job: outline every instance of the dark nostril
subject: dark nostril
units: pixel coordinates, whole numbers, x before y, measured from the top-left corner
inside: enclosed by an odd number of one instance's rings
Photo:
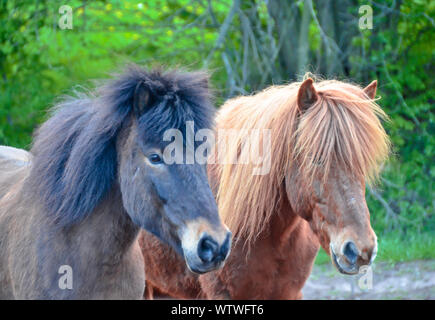
[[[351,241],[350,241],[345,244],[343,252],[344,255],[349,262],[349,263],[353,265],[356,263],[358,255],[358,251],[355,244]]]
[[[209,262],[213,261],[218,251],[219,246],[218,246],[217,242],[208,236],[204,236],[200,241],[199,245],[198,246],[198,255],[203,262]]]

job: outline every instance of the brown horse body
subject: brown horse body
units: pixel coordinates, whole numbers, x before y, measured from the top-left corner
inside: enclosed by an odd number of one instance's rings
[[[271,130],[272,140],[270,173],[265,175],[251,175],[252,166],[243,164],[208,164],[209,179],[218,202],[219,213],[234,235],[232,253],[221,270],[198,276],[188,271],[183,267],[181,258],[171,249],[146,232],[141,233],[140,240],[146,264],[147,297],[152,298],[155,294],[187,299],[202,298],[233,299],[302,299],[301,290],[311,271],[312,266],[320,246],[331,256],[331,260],[340,272],[347,274],[356,274],[362,266],[370,265],[376,255],[377,248],[376,237],[370,225],[369,214],[365,200],[365,182],[372,180],[376,176],[381,164],[387,157],[389,146],[388,138],[378,118],[386,116],[375,103],[376,81],[364,88],[336,81],[324,81],[314,85],[310,78],[302,83],[270,88],[253,96],[236,98],[227,102],[221,109],[217,118],[217,133],[221,129],[235,129],[266,128]],[[230,158],[245,154],[242,132],[233,134],[225,157]]]

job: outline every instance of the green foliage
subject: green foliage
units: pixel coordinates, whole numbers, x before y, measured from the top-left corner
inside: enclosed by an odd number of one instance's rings
[[[297,55],[297,48],[276,54],[287,39],[294,40],[298,35],[279,33],[276,28],[281,20],[271,20],[268,6],[275,1],[241,1],[240,9],[231,22],[224,42],[216,46],[223,22],[232,7],[233,1],[193,1],[189,0],[145,1],[82,1],[78,0],[66,1],[73,9],[73,30],[61,30],[58,26],[59,8],[65,1],[30,1],[8,0],[0,3],[0,144],[29,148],[32,132],[46,117],[46,110],[56,102],[56,97],[69,93],[75,85],[93,86],[89,79],[106,78],[109,72],[115,71],[130,61],[149,66],[159,63],[168,66],[186,66],[191,69],[207,67],[213,71],[212,81],[220,104],[228,96],[253,91],[274,83],[296,78],[297,74],[291,74],[283,67],[284,63],[292,63],[291,58]],[[434,31],[435,1],[387,1],[373,3],[374,15],[373,30],[357,30],[358,6],[347,2],[351,36],[347,50],[349,56],[335,76],[349,78],[356,83],[367,84],[374,79],[379,79],[380,104],[390,117],[392,122],[385,124],[394,146],[394,155],[385,166],[381,181],[376,188],[367,190],[368,203],[372,217],[372,223],[380,239],[399,239],[395,246],[401,246],[415,235],[422,233],[429,235],[424,242],[432,251],[435,222],[433,181],[435,177],[435,107],[434,62],[435,35]],[[309,66],[318,60],[320,73],[326,67],[322,55],[326,49],[317,22],[311,19],[307,33],[309,45],[306,49]],[[285,14],[294,14],[299,22],[306,7],[299,1],[289,5]],[[313,1],[321,25],[326,11],[320,14],[321,2]],[[385,248],[394,247],[394,240],[386,240]],[[381,256],[401,254],[388,249]],[[338,25],[341,31],[347,31],[346,26]],[[232,81],[239,84],[235,91]],[[427,252],[417,257],[428,257]],[[410,246],[419,252],[421,248]],[[367,3],[361,0],[360,5]]]
[[[73,8],[73,30],[63,30],[58,27],[58,21],[61,16],[57,11],[66,1],[0,1],[0,69],[1,73],[0,88],[0,144],[28,148],[31,141],[31,135],[36,126],[45,119],[46,111],[56,100],[59,95],[66,94],[75,86],[80,85],[91,87],[90,79],[106,78],[110,72],[117,71],[130,61],[150,66],[157,64],[168,66],[187,66],[193,69],[202,67],[202,62],[216,40],[216,28],[202,14],[205,8],[188,0],[180,1],[70,1],[66,3]],[[214,8],[218,19],[222,19],[221,13],[227,8],[224,2]],[[225,76],[221,72],[220,79]]]
[[[369,70],[368,77],[379,79],[380,87],[379,94],[382,98],[379,103],[391,118],[391,122],[386,126],[392,141],[394,154],[390,162],[386,165],[383,176],[382,193],[392,211],[387,215],[388,209],[370,195],[369,206],[373,215],[374,225],[378,232],[397,230],[401,236],[411,233],[431,232],[435,230],[434,196],[433,183],[435,176],[435,107],[435,83],[433,75],[434,70],[435,40],[434,31],[435,1],[404,1],[399,10],[391,15],[375,17],[373,26],[386,26],[375,32],[370,32],[354,39],[356,41],[367,37],[367,49],[370,53],[370,59],[359,59],[361,68]],[[387,28],[396,20],[396,28]],[[391,1],[385,5],[392,5]]]

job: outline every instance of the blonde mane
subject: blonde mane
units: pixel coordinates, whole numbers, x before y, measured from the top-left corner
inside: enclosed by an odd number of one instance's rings
[[[359,86],[333,80],[313,83],[320,99],[305,111],[299,110],[297,103],[298,90],[302,82],[279,86],[272,86],[254,95],[238,97],[227,101],[222,107],[217,116],[217,129],[237,129],[228,141],[225,154],[220,156],[228,162],[242,156],[250,150],[242,147],[247,129],[271,129],[271,164],[269,174],[263,175],[252,175],[253,164],[221,164],[216,167],[217,199],[219,210],[222,218],[237,239],[243,239],[247,245],[257,238],[269,221],[277,205],[280,189],[286,175],[293,170],[297,170],[298,174],[303,177],[305,183],[312,183],[315,177],[327,177],[331,165],[336,164],[355,176],[364,177],[369,183],[375,180],[378,175],[381,165],[387,158],[389,151],[389,139],[379,119],[387,119],[386,115],[374,100],[370,99]]]

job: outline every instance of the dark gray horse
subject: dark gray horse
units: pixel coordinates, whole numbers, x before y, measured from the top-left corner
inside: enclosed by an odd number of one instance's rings
[[[192,271],[203,273],[220,267],[228,254],[230,246],[230,232],[219,220],[216,204],[209,186],[204,164],[166,164],[163,160],[163,151],[169,143],[162,139],[166,129],[179,129],[186,144],[185,121],[193,121],[196,129],[212,127],[213,108],[210,102],[207,77],[201,73],[145,71],[137,67],[130,67],[126,73],[103,86],[93,95],[81,95],[77,98],[69,98],[58,106],[54,114],[38,129],[31,152],[0,146],[0,298],[39,299],[76,299],[141,298],[144,291],[144,269],[143,258],[137,240],[140,228],[150,231],[181,254]]]

